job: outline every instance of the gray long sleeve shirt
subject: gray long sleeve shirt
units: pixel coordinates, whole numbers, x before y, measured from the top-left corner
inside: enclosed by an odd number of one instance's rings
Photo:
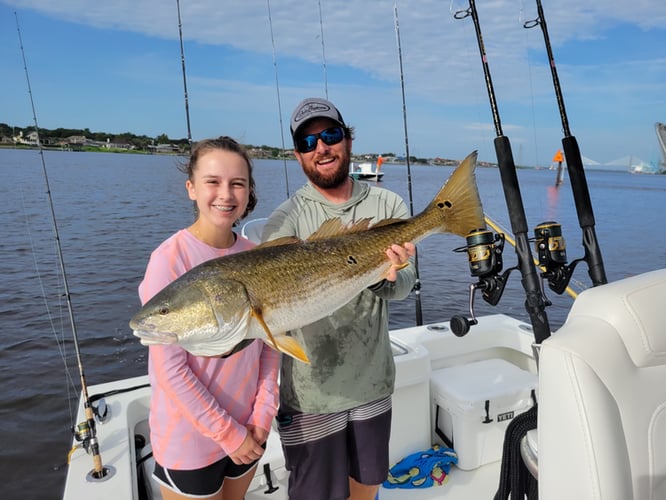
[[[344,306],[329,316],[290,333],[299,340],[311,361],[309,365],[283,355],[280,388],[280,401],[300,411],[310,413],[328,413],[346,410],[390,395],[394,390],[395,369],[388,331],[388,300],[406,298],[415,283],[416,272],[413,263],[399,271],[396,282],[383,281],[363,291]],[[339,218],[345,224],[373,216],[372,223],[389,218],[407,218],[409,214],[404,201],[393,192],[364,183],[354,181],[351,200],[340,204],[331,203],[310,184],[306,184],[272,213],[264,227],[262,240],[267,241],[291,235],[305,240],[328,219]]]

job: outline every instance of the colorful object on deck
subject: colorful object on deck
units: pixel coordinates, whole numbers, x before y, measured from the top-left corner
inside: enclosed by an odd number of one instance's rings
[[[383,484],[383,488],[402,488],[409,489],[430,487],[434,485],[441,486],[447,481],[451,465],[457,463],[457,454],[453,449],[435,445],[428,450],[414,453],[397,462],[389,471],[388,477]]]

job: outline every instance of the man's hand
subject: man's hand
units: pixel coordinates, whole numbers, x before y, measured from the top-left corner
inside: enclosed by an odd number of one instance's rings
[[[416,251],[415,244],[408,242],[403,245],[393,244],[387,249],[386,254],[393,265],[387,274],[386,279],[393,282],[397,279],[397,271],[402,268],[408,261],[409,257],[414,256]]]

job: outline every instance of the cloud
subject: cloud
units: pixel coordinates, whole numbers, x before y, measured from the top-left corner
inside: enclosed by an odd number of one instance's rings
[[[491,139],[493,128],[478,45],[471,17],[455,19],[453,13],[468,8],[465,1],[418,0],[355,2],[345,0],[189,0],[180,2],[194,113],[200,113],[199,122],[205,121],[206,109],[246,105],[247,130],[251,132],[253,119],[257,130],[266,128],[268,103],[275,113],[276,78],[284,107],[289,108],[307,93],[323,94],[324,82],[344,109],[364,109],[367,116],[356,118],[360,127],[378,128],[378,116],[391,116],[391,125],[382,122],[385,133],[394,143],[402,138],[400,82],[404,82],[411,129],[419,133],[412,145],[425,151],[433,130],[457,134],[484,120]],[[624,109],[648,107],[644,102],[663,102],[666,63],[654,46],[644,54],[622,49],[644,33],[663,34],[666,23],[666,2],[605,0],[590,2],[560,0],[544,5],[549,34],[565,96],[572,113],[592,114],[599,101],[596,94]],[[560,132],[550,72],[540,29],[524,30],[523,22],[537,18],[535,1],[483,0],[477,7],[489,69],[505,129],[514,133],[541,125],[552,143]],[[66,22],[108,31],[126,32],[161,40],[178,40],[176,2],[149,0],[94,2],[86,0],[0,0],[1,4],[32,11]],[[141,45],[125,48],[125,57],[134,62],[150,56]],[[396,5],[403,65],[401,73],[397,54]],[[649,123],[659,119],[636,113],[634,120]],[[628,33],[628,44],[614,38]],[[264,108],[264,115],[254,115],[249,111]],[[360,137],[359,146],[374,144]],[[579,54],[580,47],[589,47],[587,54]],[[525,142],[537,134],[524,133]],[[467,124],[457,125],[462,115]],[[597,112],[612,113],[607,108]],[[174,86],[179,75],[173,75]]]

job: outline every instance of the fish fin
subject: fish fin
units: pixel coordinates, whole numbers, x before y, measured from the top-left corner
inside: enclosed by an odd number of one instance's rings
[[[387,269],[381,276],[382,279],[386,279],[391,269],[396,269],[394,270],[398,271],[405,268],[409,266],[410,265],[409,261],[399,265],[392,265],[387,268]]]
[[[440,191],[422,213],[434,210],[444,210],[446,214],[445,221],[439,231],[452,233],[464,237],[476,229],[485,229],[486,226],[482,206],[474,172],[476,165],[477,151],[473,151],[465,158],[454,171]]]
[[[274,338],[274,339],[279,347],[278,350],[293,357],[298,360],[308,364],[311,363],[299,341],[293,337],[284,334],[280,334]]]
[[[263,319],[263,315],[261,309],[257,307],[253,306],[251,309],[251,315],[257,320],[264,330],[267,335],[270,342],[275,349],[279,350],[278,345],[274,338],[270,329]]]
[[[292,337],[289,337],[283,334],[279,335],[277,339],[272,333],[270,329],[264,320],[261,310],[258,308],[252,307],[251,312],[252,316],[257,319],[257,320],[267,334],[270,345],[279,352],[283,352],[305,363],[309,364],[310,362],[304,350],[297,340]]]
[[[307,241],[312,241],[325,239],[346,234],[351,234],[364,231],[368,229],[373,218],[370,217],[361,219],[352,224],[347,225],[342,223],[341,219],[337,218],[333,218],[326,221],[313,233],[307,238]]]
[[[300,243],[301,241],[300,239],[292,236],[286,236],[262,243],[253,248],[258,249],[262,248],[279,246]]]
[[[411,264],[408,262],[406,262],[399,265],[393,265],[392,267],[398,271],[405,268],[409,266]]]
[[[389,218],[391,219],[386,219],[379,221],[371,227],[373,227],[374,228],[397,223],[404,223],[406,219],[393,218]]]

